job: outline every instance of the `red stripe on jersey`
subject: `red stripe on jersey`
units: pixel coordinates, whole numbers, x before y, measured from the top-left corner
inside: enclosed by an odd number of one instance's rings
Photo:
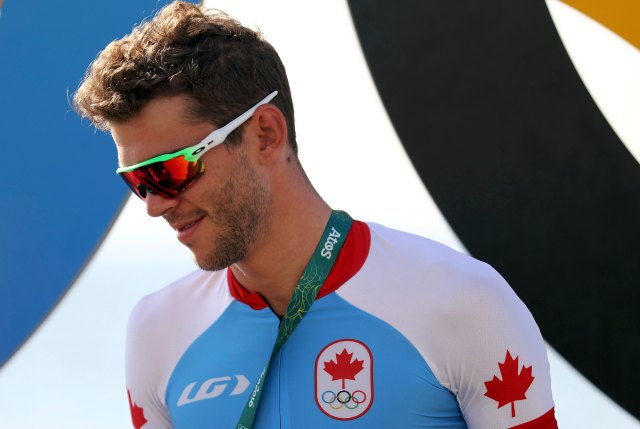
[[[541,416],[531,421],[515,426],[508,428],[511,429],[558,429],[557,420],[556,422],[554,408],[551,408],[548,412]]]
[[[324,284],[317,295],[317,299],[327,295],[336,290],[350,279],[360,270],[368,256],[370,246],[371,238],[369,227],[366,223],[359,221],[354,221],[350,229],[344,244]],[[231,295],[237,300],[248,305],[254,310],[258,310],[266,308],[267,304],[260,294],[250,292],[240,284],[233,274],[232,270],[227,269],[227,278]]]

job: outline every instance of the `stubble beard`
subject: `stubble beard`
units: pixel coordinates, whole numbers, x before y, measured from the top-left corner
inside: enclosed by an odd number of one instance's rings
[[[211,208],[209,212],[218,232],[211,244],[211,250],[198,259],[194,254],[194,259],[199,268],[208,271],[220,270],[244,259],[247,255],[253,244],[266,235],[269,228],[269,209],[271,201],[269,192],[249,163],[247,156],[243,153],[239,153],[233,175],[226,181],[218,193],[213,192],[207,197]]]

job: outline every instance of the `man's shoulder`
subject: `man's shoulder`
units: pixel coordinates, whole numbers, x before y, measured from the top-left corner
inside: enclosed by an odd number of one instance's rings
[[[548,373],[544,345],[538,328],[529,311],[502,276],[488,264],[429,239],[415,235],[371,224],[371,248],[367,262],[351,286],[338,291],[347,301],[386,322],[400,332],[418,351],[441,384],[458,395],[458,399],[469,403],[473,391],[490,378],[492,369],[503,360],[507,350],[530,363],[534,363],[541,375]],[[554,405],[547,401],[541,409],[543,413]],[[473,374],[482,374],[480,379],[466,377]],[[544,381],[541,388],[548,389]],[[533,418],[541,410],[536,409]]]
[[[203,305],[227,305],[230,297],[226,281],[226,270],[211,272],[200,270],[196,270],[158,290],[141,298],[132,310],[130,317],[130,324],[143,324],[157,322],[159,318],[163,320],[180,319],[186,314],[197,312]]]
[[[394,312],[393,308],[413,309],[417,313],[423,313],[419,321],[435,326],[435,321],[446,319],[466,319],[479,308],[514,307],[522,308],[522,304],[508,283],[491,265],[428,238],[370,223],[371,243],[368,259],[351,286],[340,290],[340,294],[354,303],[358,303],[385,315]]]
[[[451,259],[456,259],[458,258],[465,259],[470,257],[468,255],[439,242],[418,234],[397,229],[376,223],[368,222],[367,224],[371,233],[371,237],[372,245],[382,246],[400,255],[411,259],[416,258],[440,259],[444,258]]]
[[[392,263],[403,271],[393,270],[395,275],[425,275],[438,277],[446,276],[450,279],[457,279],[466,284],[468,280],[475,284],[482,280],[496,280],[503,281],[501,276],[488,264],[473,257],[434,240],[416,234],[395,229],[373,223],[368,223],[371,234],[371,247],[370,256],[376,260],[376,265],[388,267]]]
[[[169,378],[180,358],[192,343],[222,315],[232,300],[228,291],[226,280],[226,269],[219,272],[207,272],[198,270],[141,299],[132,311],[129,320],[126,339],[126,362],[127,384],[132,393],[153,392],[162,402]]]

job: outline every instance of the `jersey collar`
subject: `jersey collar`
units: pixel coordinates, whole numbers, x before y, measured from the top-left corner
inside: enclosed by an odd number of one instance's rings
[[[342,249],[327,278],[324,284],[318,293],[316,299],[321,298],[335,291],[356,274],[362,267],[368,255],[370,246],[370,231],[366,223],[359,221],[354,221],[350,229]],[[255,310],[259,310],[267,308],[267,304],[260,294],[251,292],[244,288],[235,277],[231,269],[227,268],[227,278],[231,295],[237,300],[248,305]]]

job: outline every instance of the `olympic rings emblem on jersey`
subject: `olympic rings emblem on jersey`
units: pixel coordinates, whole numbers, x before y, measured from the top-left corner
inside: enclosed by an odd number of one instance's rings
[[[369,410],[374,400],[373,381],[373,358],[369,347],[361,341],[353,339],[342,339],[329,344],[322,349],[316,358],[315,371],[315,395],[316,403],[321,411],[329,417],[339,420],[349,420],[358,418]]]
[[[326,390],[321,397],[322,401],[327,404],[332,408],[337,410],[342,408],[343,406],[349,409],[354,409],[366,401],[367,397],[366,393],[361,390],[357,390],[352,393],[346,390],[342,390],[337,393],[331,390]]]

